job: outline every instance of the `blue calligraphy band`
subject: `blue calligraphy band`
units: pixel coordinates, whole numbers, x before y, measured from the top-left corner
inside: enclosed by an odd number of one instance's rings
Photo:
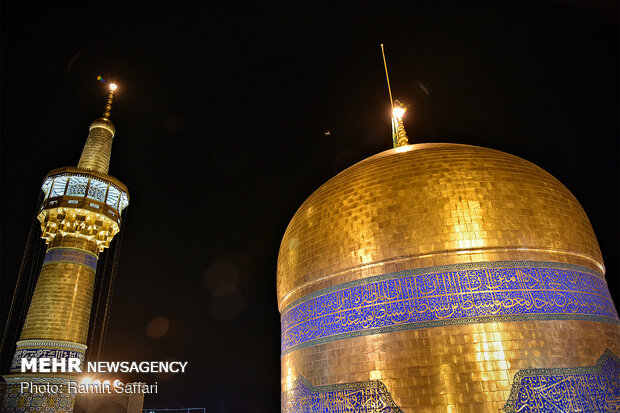
[[[446,325],[525,320],[577,319],[620,323],[605,280],[590,269],[573,265],[538,262],[497,262],[446,266],[399,272],[358,280],[315,292],[288,306],[282,314],[282,354],[313,345],[357,336]]]
[[[620,387],[618,381],[620,374],[620,361],[617,356],[607,349],[595,366],[587,367],[533,369],[521,370],[515,375],[510,396],[503,409],[505,413],[532,412],[608,412],[617,411],[619,400]]]
[[[300,374],[293,384],[291,391],[282,394],[282,405],[285,412],[319,412],[323,413],[342,412],[360,412],[401,413],[401,409],[396,405],[385,385],[378,380],[322,386],[314,386]]]
[[[53,263],[68,263],[86,266],[96,271],[97,260],[97,256],[84,250],[73,248],[65,248],[57,247],[55,248],[50,248],[47,252],[42,265]]]

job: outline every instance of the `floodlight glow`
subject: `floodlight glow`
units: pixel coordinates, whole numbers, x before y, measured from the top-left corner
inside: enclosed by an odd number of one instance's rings
[[[110,83],[109,88],[111,89],[109,90],[115,91],[117,89],[117,85],[114,83]]]
[[[406,108],[402,107],[394,107],[393,110],[393,115],[399,120],[403,118],[405,111],[406,113]]]

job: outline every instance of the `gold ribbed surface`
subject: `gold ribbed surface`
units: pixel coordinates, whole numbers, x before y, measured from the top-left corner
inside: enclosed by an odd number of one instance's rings
[[[279,307],[281,311],[291,302],[311,292],[359,278],[402,270],[470,262],[526,260],[559,262],[586,266],[604,275],[604,268],[599,246],[588,219],[578,202],[562,184],[548,173],[528,161],[496,150],[458,144],[417,144],[389,150],[362,161],[336,176],[313,193],[297,212],[287,228],[281,244],[278,260],[277,289]]]
[[[106,119],[100,118],[91,123],[88,137],[84,147],[78,164],[78,168],[89,169],[104,174],[108,174],[112,143],[115,131],[112,122]]]
[[[301,374],[316,386],[329,384],[381,380],[403,412],[428,413],[446,412],[497,413],[506,404],[515,373],[520,369],[535,368],[593,366],[607,348],[620,355],[620,325],[585,321],[527,321],[525,322],[491,323],[412,330],[365,336],[313,346],[284,355],[281,361],[282,391],[289,392],[295,379]]]
[[[62,340],[86,344],[94,286],[95,271],[87,266],[61,262],[53,262],[43,266],[41,270],[20,338],[21,340],[36,339]],[[70,247],[98,254],[97,243],[80,238],[71,236],[63,237],[57,236],[48,248],[59,247]]]

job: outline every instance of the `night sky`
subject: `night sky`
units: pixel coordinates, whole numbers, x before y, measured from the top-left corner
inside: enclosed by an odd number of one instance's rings
[[[278,412],[280,403],[279,316],[276,300],[276,262],[280,239],[297,208],[320,185],[353,163],[391,147],[389,101],[379,43],[385,44],[394,97],[411,105],[404,121],[411,141],[464,143],[499,149],[532,161],[559,179],[576,196],[588,214],[602,248],[611,293],[619,304],[619,44],[617,1],[533,1],[460,5],[456,2],[343,3],[339,2],[238,3],[232,2],[115,4],[108,2],[86,2],[70,7],[58,2],[3,2],[1,16],[1,222],[2,320],[6,315],[42,178],[50,169],[77,164],[91,121],[100,116],[106,98],[106,87],[95,79],[99,75],[120,85],[111,117],[117,128],[109,173],[127,184],[131,196],[105,353],[108,360],[188,360],[188,372],[174,377],[127,377],[159,382],[159,395],[145,399],[145,407],[200,406],[211,412]]]

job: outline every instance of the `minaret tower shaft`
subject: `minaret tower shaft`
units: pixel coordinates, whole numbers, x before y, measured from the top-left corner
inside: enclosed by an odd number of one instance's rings
[[[109,117],[116,86],[111,84],[104,115],[91,123],[88,136],[77,167],[66,167],[50,171],[45,178],[42,187],[44,198],[37,217],[41,224],[41,237],[45,239],[48,247],[8,375],[3,376],[7,382],[7,390],[2,406],[2,412],[41,411],[72,412],[75,396],[69,383],[78,379],[76,372],[51,372],[53,363],[67,363],[70,358],[78,358],[83,365],[86,347],[98,257],[120,230],[122,210],[128,205],[129,199],[127,188],[122,182],[107,174],[115,128]],[[22,372],[22,359],[33,359],[50,358],[50,367],[26,373]],[[32,391],[34,386],[47,391]]]

